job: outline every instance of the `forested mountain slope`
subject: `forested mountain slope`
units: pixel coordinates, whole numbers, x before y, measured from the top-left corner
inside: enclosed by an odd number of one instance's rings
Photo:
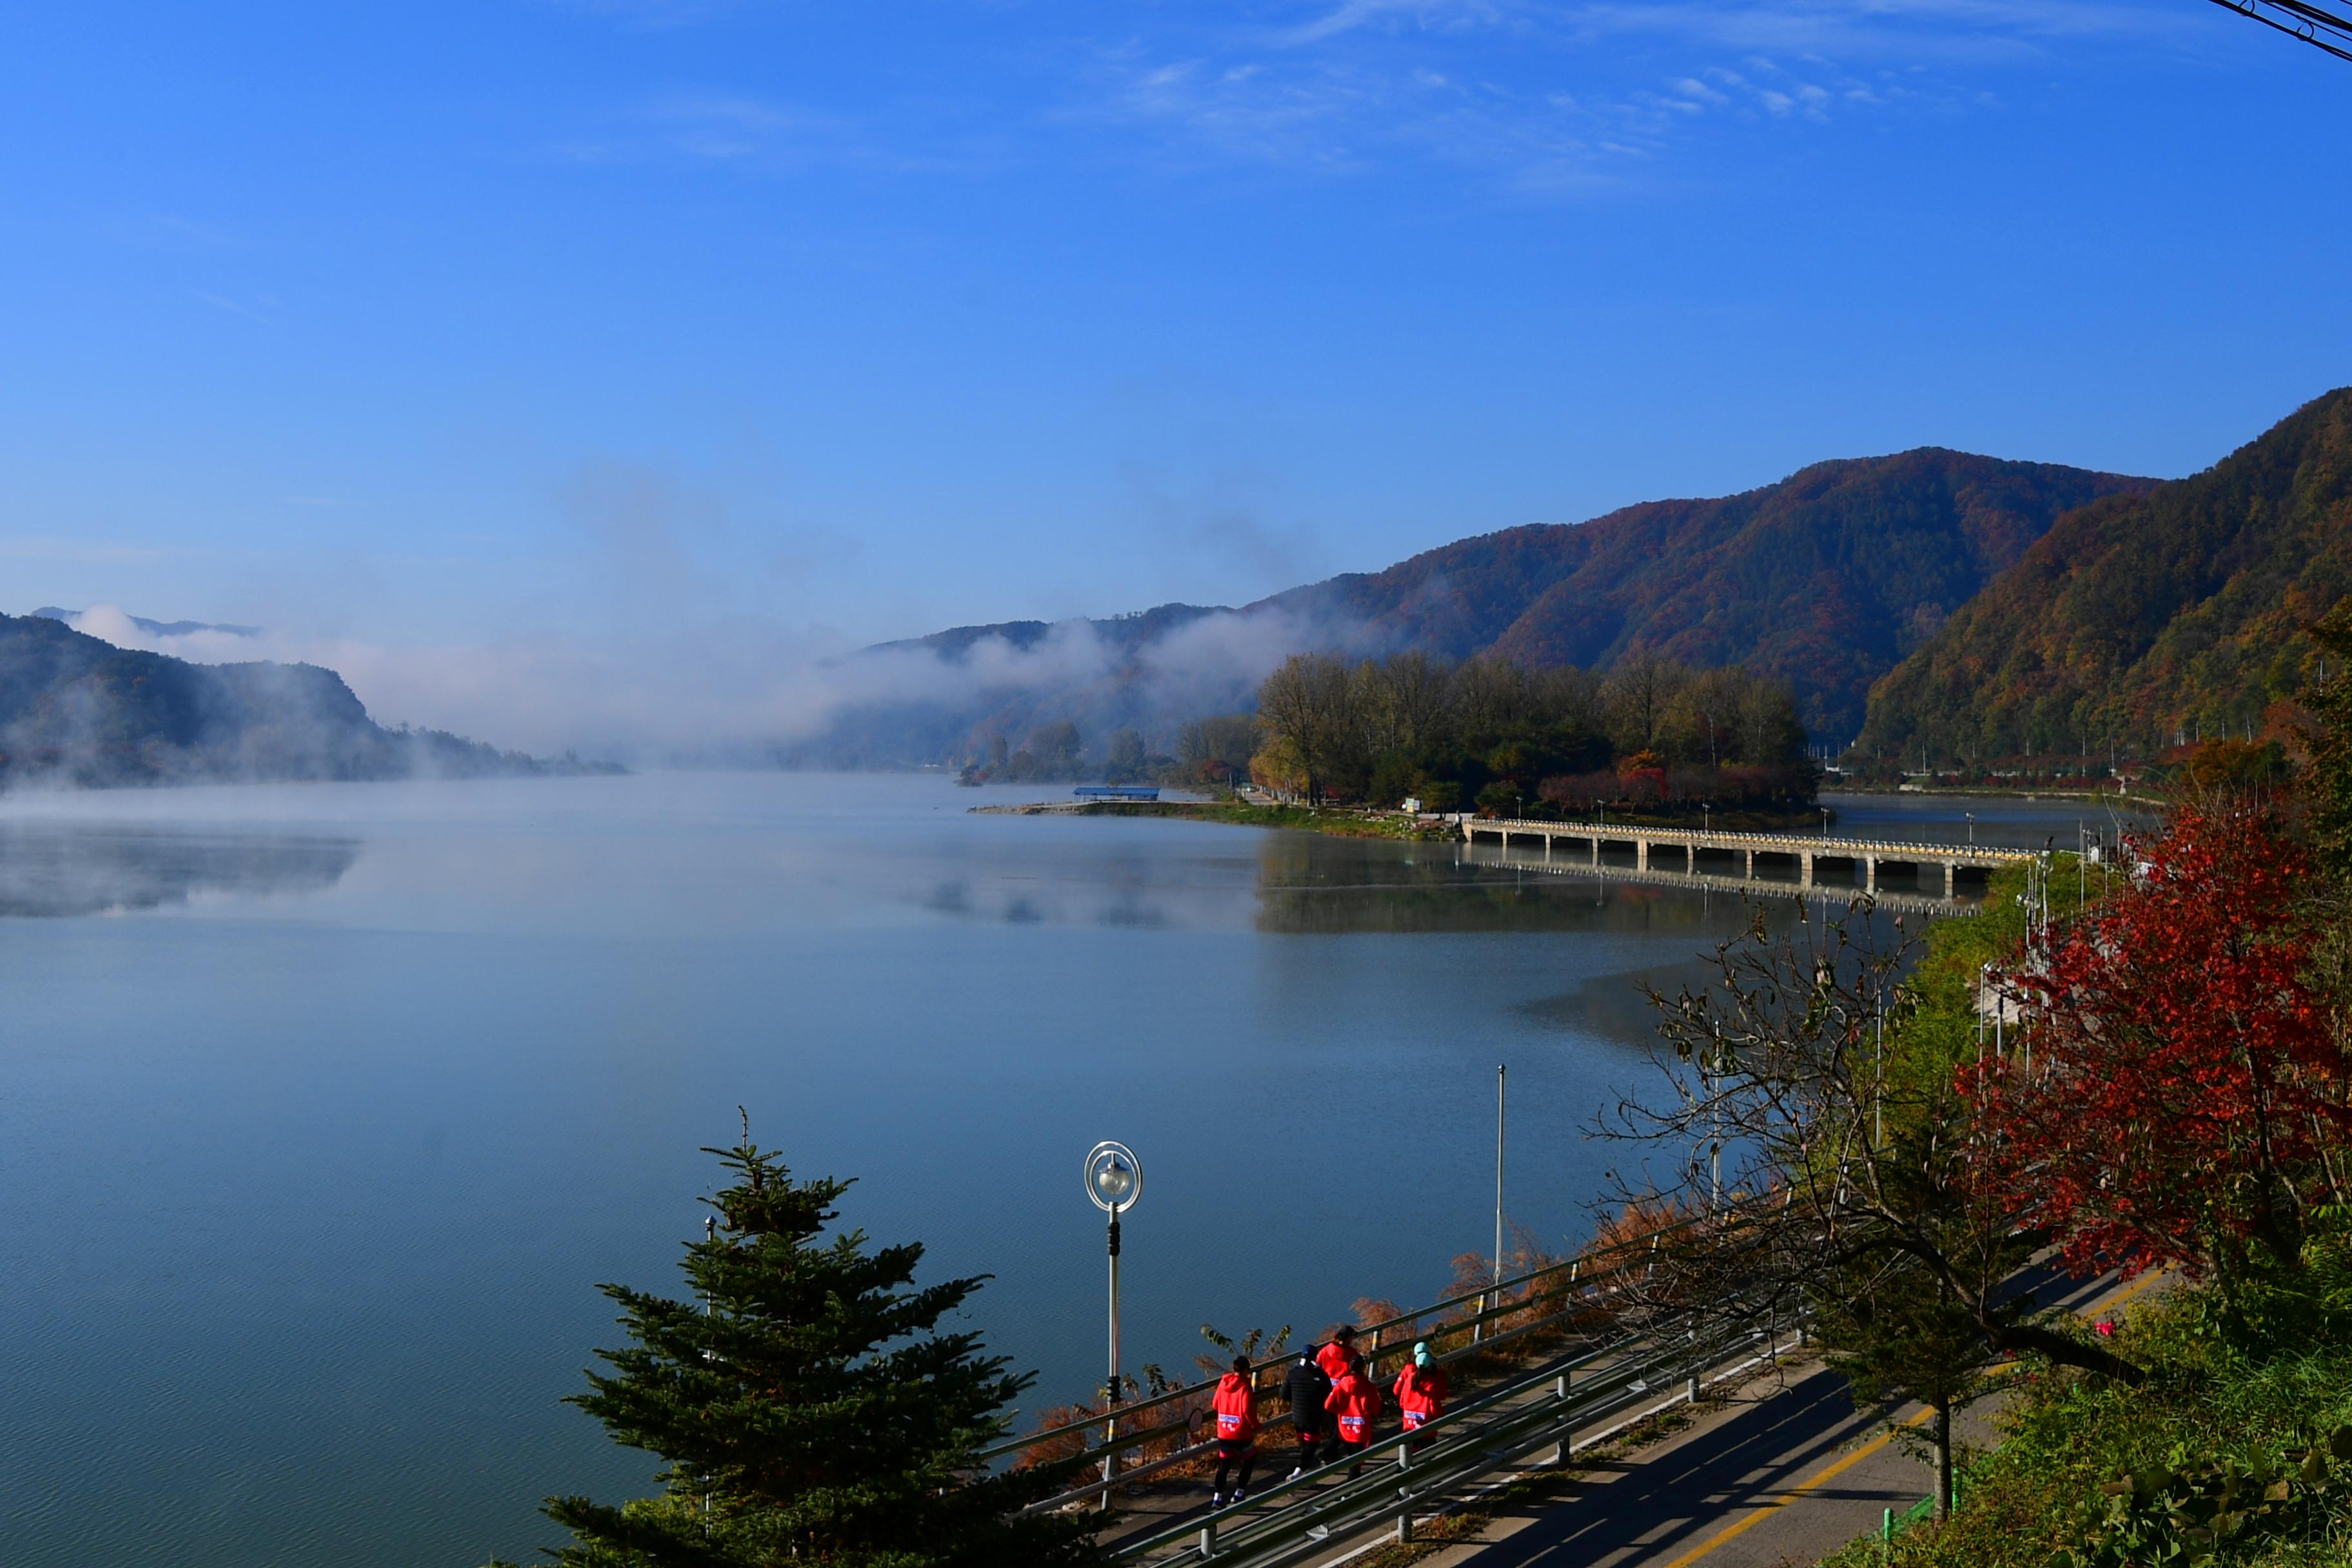
[[[341,780],[546,771],[551,765],[438,731],[390,730],[375,723],[338,674],[318,667],[260,662],[209,666],[148,652],[121,649],[43,615],[0,617],[0,783],[51,782],[86,785],[268,779]]]
[[[1727,498],[1643,502],[1577,525],[1532,525],[1454,542],[1373,574],[1349,574],[1287,591],[1238,609],[1176,605],[1107,620],[965,626],[867,651],[868,662],[898,661],[902,679],[872,685],[900,693],[845,706],[827,732],[782,752],[790,761],[872,763],[969,760],[996,733],[1018,742],[1032,726],[1075,720],[1093,752],[1116,727],[1135,727],[1163,746],[1185,721],[1248,705],[1258,680],[1288,653],[1328,650],[1360,656],[1417,648],[1459,659],[1489,653],[1534,665],[1605,668],[1641,649],[1703,667],[1738,663],[1790,684],[1813,736],[1843,742],[1858,729],[1868,687],[2067,510],[2101,497],[2146,490],[2151,480],[1926,448],[1890,457],[1820,462],[1780,482]]]
[[[2318,398],[2208,470],[2141,494],[2116,495],[2070,514],[1874,689],[1859,749],[1866,755],[1897,758],[1985,762],[2023,754],[2144,754],[2183,731],[2260,732],[2264,711],[2316,675],[2316,657],[2301,629],[2352,589],[2352,388]]]
[[[1883,458],[1823,461],[1774,484],[1727,498],[1642,503],[1575,526],[1539,525],[1461,541],[1368,576],[1346,576],[1276,596],[1270,604],[1367,624],[1381,641],[1461,657],[1489,652],[1531,665],[1605,668],[1637,647],[1704,668],[1736,663],[1790,683],[1816,737],[1844,739],[1859,729],[1870,684],[2043,533],[2059,514],[2105,495],[2142,491],[2153,482],[2053,465],[2010,462],[1935,447]]]

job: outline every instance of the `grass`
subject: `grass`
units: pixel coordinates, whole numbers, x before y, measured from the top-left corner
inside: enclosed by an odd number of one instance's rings
[[[2234,1345],[2214,1330],[2210,1292],[2184,1287],[2139,1309],[2121,1332],[2122,1353],[2158,1370],[2148,1383],[2136,1388],[2038,1363],[2026,1367],[2018,1394],[1997,1419],[2006,1439],[1972,1468],[1960,1510],[1945,1526],[1921,1526],[1886,1544],[1864,1538],[1824,1560],[1823,1568],[2046,1568],[2094,1539],[2093,1512],[2107,1506],[2099,1488],[2123,1470],[2175,1470],[2217,1461],[2289,1469],[2313,1444],[2352,1420],[2352,1349],[2339,1333],[2293,1333],[2268,1348]],[[2218,1568],[2341,1568],[2352,1560],[2352,1495],[2339,1473],[2302,1514],[2220,1543],[2203,1562]],[[2152,1553],[2121,1560],[2156,1563],[2191,1561]]]

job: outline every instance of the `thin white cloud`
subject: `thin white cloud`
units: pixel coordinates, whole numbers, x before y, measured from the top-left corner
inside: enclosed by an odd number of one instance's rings
[[[1800,128],[1914,106],[1971,107],[1990,101],[1972,73],[2059,63],[2085,38],[2159,38],[2186,25],[2118,0],[1300,0],[1286,21],[1168,22],[1088,56],[1099,115],[1172,133],[1202,151],[1259,162],[1351,173],[1406,160],[1444,159],[1528,188],[1590,189],[1660,160],[1717,115]]]
[[[1347,0],[1309,21],[1277,33],[1278,41],[1290,46],[1310,45],[1370,27],[1393,28],[1402,23],[1419,29],[1447,28],[1490,25],[1502,19],[1502,8],[1489,0]]]

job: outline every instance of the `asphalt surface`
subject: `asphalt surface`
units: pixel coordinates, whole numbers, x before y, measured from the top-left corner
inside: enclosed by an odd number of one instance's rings
[[[1836,1374],[1815,1366],[1752,1385],[1683,1431],[1582,1476],[1522,1510],[1504,1509],[1475,1542],[1465,1542],[1424,1560],[1427,1568],[1766,1568],[1811,1563],[1860,1536],[1878,1531],[1888,1509],[1900,1515],[1933,1489],[1929,1464],[1888,1435],[1889,1412],[1855,1411]],[[2137,1289],[2116,1290],[2110,1279],[2080,1286],[2044,1278],[2036,1281],[2047,1304],[2104,1309]],[[1983,1447],[1994,1441],[1990,1399],[1955,1419],[1957,1441]],[[1916,1430],[1927,1412],[1914,1405],[1890,1413],[1893,1423]]]

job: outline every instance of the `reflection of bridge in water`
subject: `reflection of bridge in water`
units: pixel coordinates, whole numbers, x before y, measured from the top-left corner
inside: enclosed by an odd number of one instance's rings
[[[1851,888],[1891,907],[1946,912],[1957,908],[1963,876],[1980,890],[1990,871],[2036,858],[2032,851],[1980,846],[1943,846],[1900,841],[1505,819],[1465,819],[1461,826],[1465,847],[1481,861],[1495,852],[1494,864],[1603,877],[1648,884],[1737,892],[1827,893]],[[1884,887],[1881,873],[1891,870],[1908,875],[1911,889]]]

